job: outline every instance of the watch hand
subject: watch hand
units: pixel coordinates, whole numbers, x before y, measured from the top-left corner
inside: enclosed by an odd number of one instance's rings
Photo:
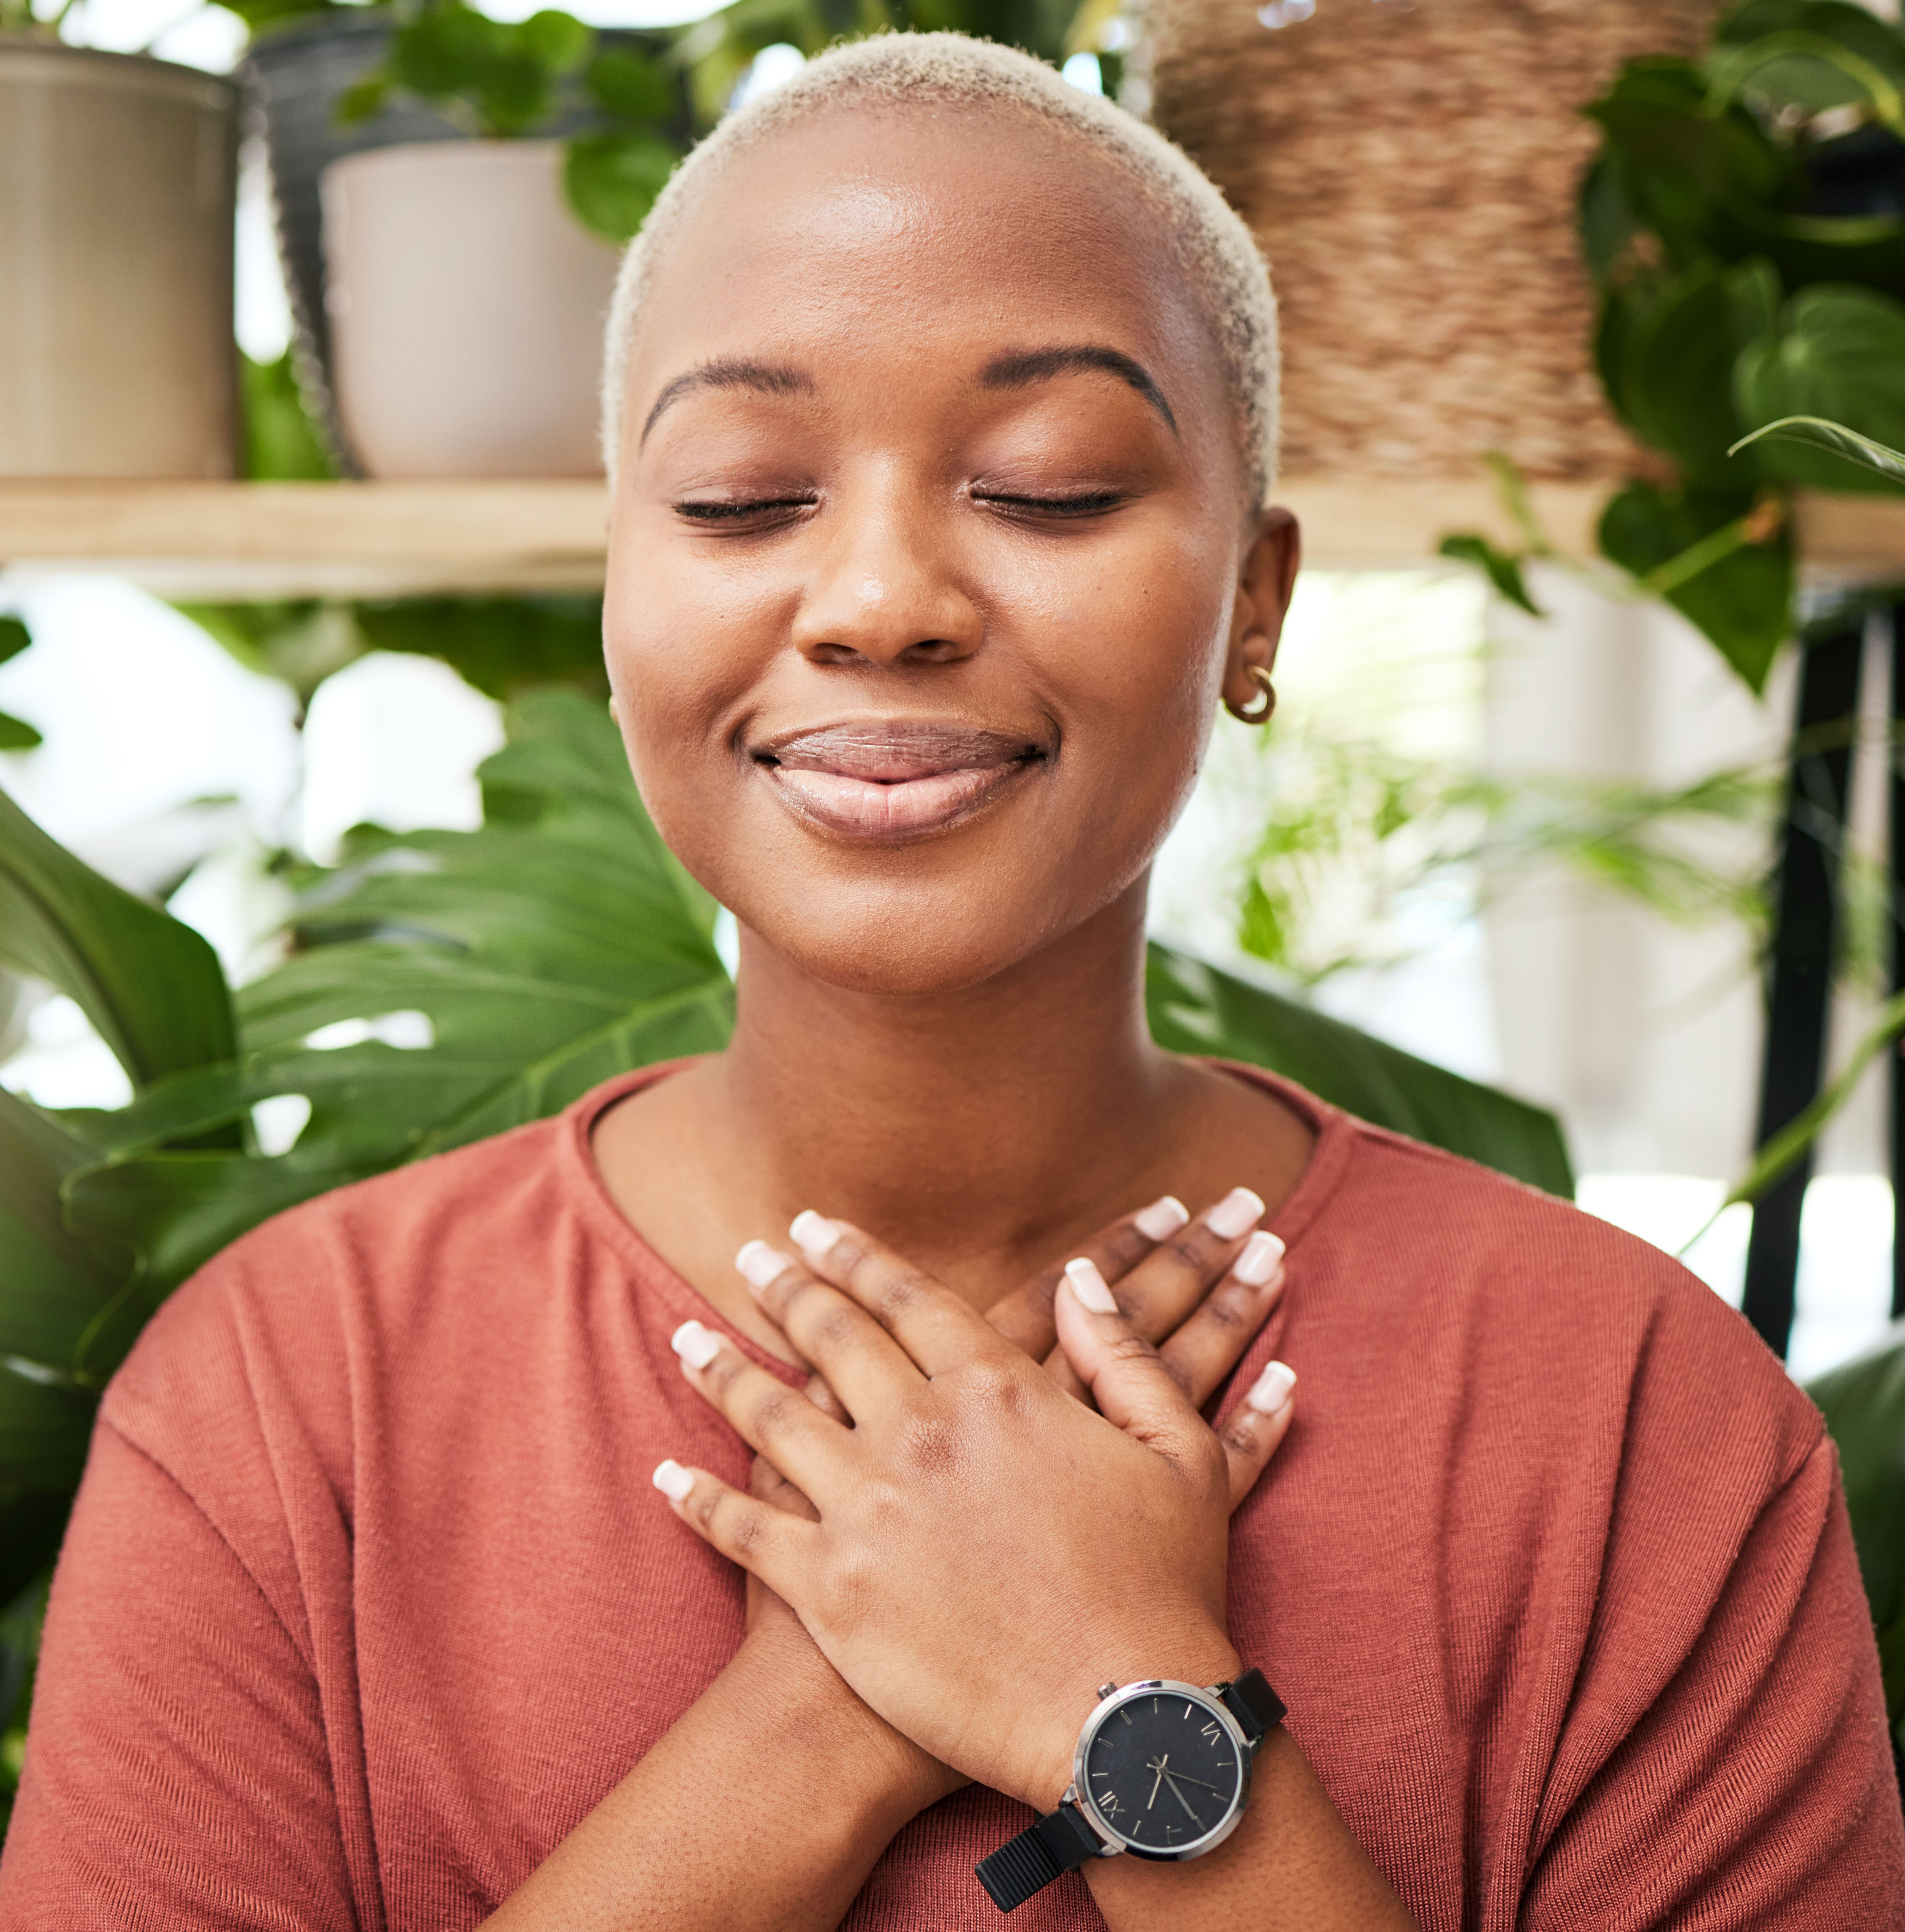
[[[1220,1787],[1180,1772],[1175,1774],[1168,1774],[1174,1780],[1191,1783],[1222,1795],[1228,1795],[1223,1787]]]
[[[1164,1766],[1168,1762],[1168,1756],[1160,1759],[1154,1767],[1158,1774],[1154,1782],[1153,1791],[1147,1802],[1147,1810],[1151,1809],[1165,1774]]]
[[[1169,1774],[1160,1772],[1160,1777],[1170,1784],[1174,1796],[1192,1820],[1201,1830],[1204,1828],[1202,1821],[1186,1800],[1178,1786],[1175,1777]]]

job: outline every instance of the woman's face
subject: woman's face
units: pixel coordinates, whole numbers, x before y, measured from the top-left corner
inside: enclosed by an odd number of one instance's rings
[[[658,268],[632,354],[604,623],[609,670],[634,773],[660,831],[692,872],[754,934],[829,984],[898,993],[952,990],[988,980],[1134,891],[1193,784],[1220,697],[1251,698],[1242,654],[1268,662],[1295,561],[1293,527],[1249,512],[1226,389],[1208,332],[1155,230],[1117,173],[1053,135],[989,113],[850,110],[776,135],[730,164]]]

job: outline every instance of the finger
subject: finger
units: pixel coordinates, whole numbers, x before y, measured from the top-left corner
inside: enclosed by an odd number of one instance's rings
[[[1259,1229],[1250,1234],[1231,1268],[1190,1316],[1160,1346],[1160,1358],[1196,1406],[1201,1408],[1242,1360],[1282,1296],[1285,1280],[1283,1242],[1269,1231]]]
[[[660,1463],[651,1479],[681,1520],[710,1545],[790,1602],[794,1600],[818,1528],[754,1498],[746,1496],[708,1472],[679,1464],[670,1459]]]
[[[829,1220],[809,1210],[796,1216],[789,1230],[813,1274],[838,1288],[893,1338],[921,1372],[929,1376],[982,1360],[1016,1359],[1017,1355],[971,1305],[863,1231],[846,1222]],[[829,1370],[829,1379],[853,1414],[861,1414],[852,1391]]]
[[[698,1322],[690,1321],[680,1326],[670,1340],[687,1380],[755,1450],[765,1456],[809,1497],[820,1498],[827,1487],[846,1478],[850,1435],[841,1424],[822,1414],[804,1395],[750,1360]]]
[[[1070,1263],[1054,1306],[1060,1346],[1102,1415],[1121,1430],[1176,1460],[1190,1454],[1196,1431],[1208,1432],[1202,1418],[1160,1358],[1157,1349],[1119,1312],[1109,1288],[1090,1261],[1080,1257]]]
[[[1175,1197],[1167,1195],[1149,1206],[1109,1225],[1076,1252],[1093,1261],[1106,1281],[1114,1284],[1190,1220],[1188,1211]],[[1000,1300],[986,1312],[987,1322],[1016,1348],[1034,1360],[1044,1360],[1057,1345],[1052,1300],[1064,1273],[1061,1262]]]
[[[848,1415],[869,1413],[884,1390],[889,1392],[917,1379],[918,1371],[900,1345],[850,1296],[815,1274],[802,1262],[754,1240],[740,1249],[735,1263],[756,1303],[782,1330],[806,1361],[820,1373]]]
[[[1268,1363],[1242,1399],[1222,1421],[1218,1433],[1227,1459],[1231,1510],[1234,1512],[1251,1491],[1286,1435],[1294,1416],[1294,1372],[1278,1360]]]
[[[764,1456],[758,1454],[753,1459],[750,1470],[748,1493],[757,1499],[805,1520],[819,1521],[819,1513],[808,1497]]]
[[[1140,1334],[1156,1342],[1170,1334],[1191,1316],[1238,1254],[1244,1239],[1264,1212],[1264,1202],[1253,1190],[1239,1186],[1158,1246],[1152,1254],[1138,1264],[1118,1283],[1114,1293],[1119,1308]],[[1082,1393],[1068,1380],[1061,1360],[1048,1360],[1048,1369],[1071,1393]]]
[[[818,1372],[810,1376],[804,1390],[808,1397],[823,1413],[844,1424],[850,1426],[851,1418],[824,1376]]]

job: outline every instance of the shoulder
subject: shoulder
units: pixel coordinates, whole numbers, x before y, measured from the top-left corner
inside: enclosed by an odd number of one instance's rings
[[[1664,1481],[1684,1480],[1668,1467],[1678,1456],[1726,1466],[1714,1480],[1741,1506],[1766,1496],[1792,1478],[1821,1442],[1820,1414],[1736,1310],[1670,1255],[1565,1202],[1445,1153],[1357,1121],[1342,1120],[1342,1150],[1334,1184],[1293,1246],[1292,1268],[1322,1270],[1358,1328],[1461,1376],[1468,1400],[1486,1400],[1506,1440],[1564,1456],[1587,1449],[1630,1472],[1659,1467]]]
[[[573,1111],[324,1194],[266,1220],[214,1257],[159,1308],[106,1392],[103,1420],[193,1489],[190,1472],[236,1467],[295,1414],[295,1430],[326,1462],[348,1464],[354,1399],[366,1374],[418,1360],[458,1333],[492,1333],[508,1302],[546,1274],[535,1262],[572,1216],[574,1186],[564,1142],[575,1130]]]

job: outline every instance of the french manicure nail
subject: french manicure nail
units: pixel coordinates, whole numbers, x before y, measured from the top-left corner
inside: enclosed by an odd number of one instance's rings
[[[1098,1268],[1088,1258],[1078,1258],[1066,1263],[1064,1272],[1078,1300],[1088,1311],[1101,1314],[1116,1314],[1118,1304]]]
[[[682,1324],[672,1335],[670,1346],[680,1359],[690,1367],[698,1370],[706,1367],[720,1352],[720,1340],[697,1321],[691,1320]]]
[[[691,1472],[670,1459],[664,1460],[654,1469],[651,1479],[654,1487],[675,1502],[684,1501],[693,1486],[694,1478]]]
[[[1142,1234],[1154,1241],[1162,1241],[1178,1232],[1190,1220],[1189,1211],[1174,1196],[1167,1195],[1133,1216],[1133,1224]]]
[[[1234,1276],[1249,1286],[1262,1286],[1270,1280],[1280,1264],[1286,1249],[1282,1240],[1266,1229],[1253,1232],[1232,1268]]]
[[[1266,1204],[1250,1189],[1240,1186],[1234,1189],[1209,1211],[1205,1219],[1210,1231],[1224,1240],[1234,1239],[1248,1232],[1263,1214]]]
[[[1267,1364],[1245,1396],[1246,1406],[1256,1412],[1268,1416],[1279,1413],[1288,1401],[1296,1380],[1294,1372],[1282,1362],[1274,1360]]]
[[[790,1222],[790,1236],[809,1256],[818,1257],[824,1255],[835,1244],[838,1232],[832,1222],[812,1210],[803,1210]]]
[[[763,1289],[792,1264],[791,1258],[759,1239],[745,1244],[736,1256],[735,1267],[752,1286]]]

